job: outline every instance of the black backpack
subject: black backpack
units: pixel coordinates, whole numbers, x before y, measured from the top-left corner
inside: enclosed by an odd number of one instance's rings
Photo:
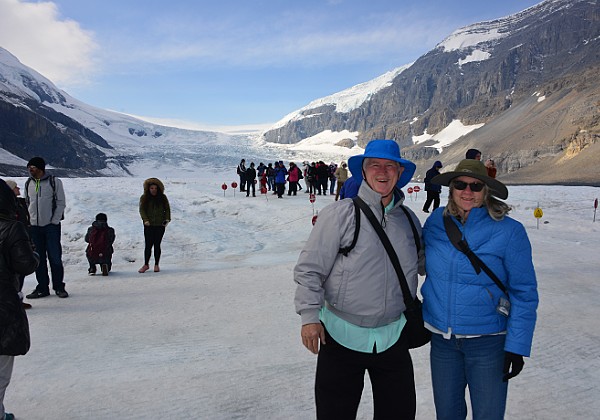
[[[106,260],[109,256],[109,252],[108,237],[109,227],[100,228],[96,226],[93,226],[89,236],[89,242],[88,246],[86,250],[86,256],[92,261],[101,261]]]

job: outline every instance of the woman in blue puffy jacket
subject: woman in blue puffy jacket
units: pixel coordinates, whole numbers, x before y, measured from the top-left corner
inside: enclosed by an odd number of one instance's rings
[[[469,387],[473,419],[499,420],[504,418],[509,379],[517,375],[524,366],[523,357],[530,355],[538,301],[537,285],[529,239],[522,224],[507,216],[511,208],[502,201],[509,195],[506,186],[499,181],[488,176],[484,164],[478,160],[466,159],[459,163],[455,170],[435,176],[431,182],[450,187],[449,205],[435,210],[425,223],[423,234],[425,244],[427,277],[422,288],[424,318],[426,325],[433,333],[430,358],[434,399],[438,419],[464,420],[468,414],[464,390]],[[467,255],[456,248],[447,235],[444,223],[445,216],[459,228],[461,235],[475,255],[483,261],[502,283],[506,293],[482,270],[476,270]]]

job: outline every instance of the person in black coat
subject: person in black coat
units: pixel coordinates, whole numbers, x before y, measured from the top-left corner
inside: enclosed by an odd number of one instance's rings
[[[327,195],[327,188],[329,176],[329,167],[323,161],[319,161],[316,167],[317,183],[317,187],[318,195]]]
[[[246,183],[247,181],[246,189],[247,195],[245,196],[249,197],[250,193],[250,189],[252,189],[252,196],[256,198],[255,191],[255,182],[257,173],[256,171],[254,162],[251,162],[250,167],[246,169]]]
[[[425,183],[425,190],[427,193],[427,198],[425,204],[424,202],[423,210],[425,213],[429,213],[429,207],[433,201],[433,210],[439,207],[440,203],[440,194],[442,189],[441,185],[431,183],[431,179],[436,176],[440,174],[439,170],[443,167],[441,161],[435,161],[431,169],[426,172]]]
[[[34,251],[28,234],[25,225],[17,221],[17,199],[10,187],[2,180],[0,180],[0,419],[14,419],[14,415],[5,412],[3,402],[6,389],[10,383],[14,362],[14,356],[26,354],[30,346],[30,341],[28,320],[19,295],[19,276],[33,273],[39,264],[39,257]]]
[[[17,199],[17,221],[21,222],[26,226],[28,233],[31,226],[29,210],[25,198],[20,197],[20,188],[16,182],[16,181],[10,179],[6,179],[5,182],[13,192]],[[20,283],[19,294],[22,300],[23,296],[22,289],[23,289],[25,277],[24,275],[20,275],[19,278]],[[32,307],[30,303],[23,302],[23,306],[25,309],[29,309]]]

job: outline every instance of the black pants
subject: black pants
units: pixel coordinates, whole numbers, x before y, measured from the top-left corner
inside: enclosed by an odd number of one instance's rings
[[[296,182],[290,181],[289,183],[288,196],[292,195],[297,195],[297,192],[298,182]]]
[[[275,184],[276,188],[277,195],[280,199],[282,197],[285,192],[285,183],[277,183]]]
[[[429,207],[433,201],[433,210],[434,210],[439,207],[440,203],[440,194],[439,192],[431,191],[427,191],[427,198],[425,204],[424,202],[423,210],[425,211],[429,211]]]
[[[364,385],[365,371],[368,371],[372,386],[374,403],[374,419],[414,420],[416,413],[416,394],[412,361],[406,343],[402,338],[389,349],[381,353],[363,353],[351,350],[340,345],[326,332],[327,345],[322,345],[318,356],[315,391],[318,420],[355,420]]]
[[[252,195],[255,196],[255,180],[253,179],[248,179],[247,182],[246,188],[247,196],[251,195],[250,194],[250,188],[252,191]]]
[[[154,246],[154,253],[155,265],[159,264],[161,253],[161,244],[165,231],[165,226],[144,226],[145,249],[144,252],[144,264],[149,265],[152,249]]]

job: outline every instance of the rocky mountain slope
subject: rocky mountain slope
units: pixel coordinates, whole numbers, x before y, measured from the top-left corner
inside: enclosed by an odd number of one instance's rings
[[[422,177],[434,160],[440,159],[449,167],[461,159],[468,148],[474,147],[483,151],[484,157],[492,157],[499,167],[500,179],[515,183],[567,183],[600,184],[600,171],[596,166],[600,156],[600,6],[597,1],[579,0],[548,0],[514,15],[492,21],[474,24],[456,31],[411,65],[398,70],[392,80],[378,85],[352,109],[337,106],[344,101],[334,95],[327,100],[320,100],[287,117],[262,135],[267,142],[294,143],[326,130],[358,132],[358,144],[363,146],[372,138],[388,138],[396,140],[402,147],[405,155],[416,162],[419,169],[417,175]],[[460,120],[464,125],[483,124],[480,128],[472,132],[439,151],[434,140],[416,143],[414,137],[437,134],[455,120]]]
[[[157,165],[173,151],[169,146],[178,145],[196,159],[199,154],[214,155],[216,145],[237,139],[220,133],[187,130],[157,125],[126,115],[94,107],[77,100],[58,88],[48,79],[19,62],[17,58],[4,49],[0,47],[0,159],[0,174],[10,176],[23,176],[25,163],[33,156],[43,156],[56,174],[62,176],[81,176],[126,175],[130,173],[129,167],[143,156],[152,157]],[[193,151],[184,148],[191,145]]]

